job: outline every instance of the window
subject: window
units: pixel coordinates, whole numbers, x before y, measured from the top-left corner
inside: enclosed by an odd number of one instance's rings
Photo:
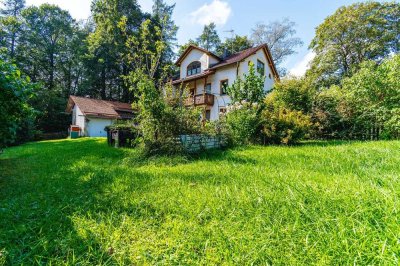
[[[195,61],[195,62],[190,63],[187,68],[187,76],[190,76],[201,73],[201,63],[199,61]]]
[[[206,120],[209,121],[210,121],[211,117],[211,110],[206,110],[205,115]]]
[[[226,113],[226,108],[224,107],[222,108],[220,108],[219,111],[220,116]]]
[[[269,75],[269,79],[272,79],[272,76],[270,72]]]
[[[227,80],[222,80],[220,83],[220,94],[223,95],[227,94],[227,88],[229,84],[228,80],[226,79]]]
[[[209,84],[206,84],[205,88],[205,92],[209,94],[211,94],[211,83],[207,83]]]
[[[195,94],[195,88],[191,88],[189,91],[190,96],[194,96]]]
[[[265,76],[265,64],[259,60],[257,60],[257,69],[258,73],[262,76]]]

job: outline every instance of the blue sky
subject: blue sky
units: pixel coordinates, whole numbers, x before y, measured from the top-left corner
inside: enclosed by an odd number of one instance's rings
[[[308,46],[314,35],[316,27],[329,15],[333,14],[338,7],[361,1],[345,0],[335,0],[333,1],[323,0],[224,0],[166,0],[167,3],[176,3],[174,18],[175,22],[180,28],[178,35],[178,41],[181,45],[191,38],[194,39],[201,33],[204,24],[212,21],[216,22],[220,37],[224,39],[231,34],[225,31],[233,29],[237,35],[249,35],[257,22],[268,22],[284,18],[288,18],[296,23],[297,36],[303,40],[304,46],[298,49],[298,53],[292,56],[285,62],[283,66],[289,69],[294,74],[300,75],[304,72],[308,62],[312,59],[312,53],[308,50]],[[90,14],[90,6],[91,0],[27,0],[27,5],[39,5],[46,2],[58,5],[65,9],[69,10],[74,18],[79,19],[87,18]],[[153,0],[138,0],[143,10],[150,12]]]

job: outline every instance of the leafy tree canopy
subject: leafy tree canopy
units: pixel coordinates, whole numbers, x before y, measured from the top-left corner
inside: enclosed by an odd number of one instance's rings
[[[312,63],[312,69],[308,72],[316,77],[322,85],[338,84],[340,80],[343,76],[352,76],[359,68],[362,61],[369,60],[379,62],[392,53],[398,53],[400,49],[400,4],[393,2],[367,2],[365,3],[357,3],[352,5],[339,8],[334,14],[330,16],[317,28],[315,37],[310,46],[316,54],[316,56]]]
[[[229,38],[219,46],[218,46],[217,50],[217,54],[222,57],[231,55],[239,52],[252,47],[253,45],[252,43],[247,36],[241,36],[237,35],[232,38]]]
[[[12,144],[15,139],[22,120],[26,117],[31,115],[33,111],[27,102],[33,95],[34,86],[29,81],[29,79],[22,76],[20,70],[15,66],[0,60],[0,149],[9,144]]]

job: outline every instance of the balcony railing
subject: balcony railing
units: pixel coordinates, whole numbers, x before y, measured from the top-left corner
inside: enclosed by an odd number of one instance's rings
[[[186,106],[193,106],[191,105],[200,106],[200,105],[213,106],[214,104],[214,95],[206,93],[207,94],[201,94],[189,96],[187,100],[186,101]]]

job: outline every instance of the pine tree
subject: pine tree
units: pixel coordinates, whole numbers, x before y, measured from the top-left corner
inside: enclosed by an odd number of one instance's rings
[[[203,48],[209,51],[215,52],[220,45],[221,41],[216,30],[216,24],[214,23],[210,23],[209,25],[205,25],[203,31],[203,32],[196,40],[197,43]]]

